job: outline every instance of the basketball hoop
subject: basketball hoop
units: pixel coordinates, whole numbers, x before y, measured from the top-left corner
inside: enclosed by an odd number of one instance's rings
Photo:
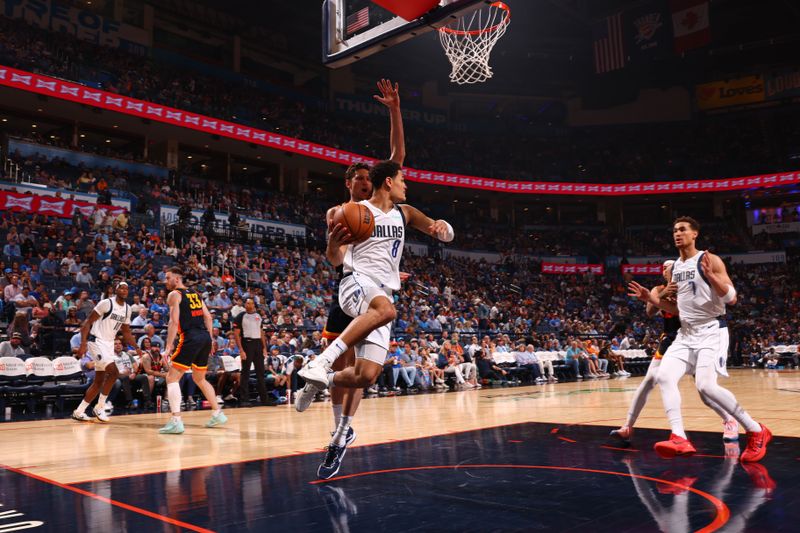
[[[509,7],[505,3],[498,1],[457,20],[439,29],[439,35],[446,54],[452,65],[452,70],[449,77],[452,82],[460,84],[471,84],[483,82],[492,77],[493,73],[489,63],[490,54],[495,44],[505,33],[510,22],[511,13]]]

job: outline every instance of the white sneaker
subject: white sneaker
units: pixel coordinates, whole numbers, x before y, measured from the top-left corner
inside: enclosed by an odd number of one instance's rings
[[[295,396],[295,400],[294,405],[297,412],[304,412],[313,402],[319,390],[312,383],[307,383],[303,388],[298,390]]]
[[[85,412],[83,413],[78,414],[76,409],[72,414],[72,419],[77,421],[84,422],[91,422],[92,420]]]
[[[216,400],[218,404],[223,404],[224,402],[223,398],[220,396],[216,396]]]
[[[109,422],[109,418],[105,411],[106,410],[98,410],[97,406],[96,405],[93,409],[93,413],[97,419],[98,420],[105,423],[105,422]]]
[[[308,384],[313,385],[317,392],[327,389],[329,387],[328,376],[329,369],[325,363],[321,361],[317,364],[315,364],[319,359],[312,361],[298,371],[298,375],[303,378],[307,385]]]
[[[228,395],[224,397],[224,401],[234,401],[236,400],[235,396],[231,393],[228,394]]]

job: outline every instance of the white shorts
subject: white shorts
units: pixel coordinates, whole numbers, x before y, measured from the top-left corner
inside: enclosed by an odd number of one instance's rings
[[[696,326],[682,325],[674,341],[664,354],[664,358],[675,358],[685,362],[696,369],[713,366],[717,373],[723,376],[728,377],[726,366],[729,343],[729,333],[727,325],[721,324],[719,320],[713,319],[712,321]]]
[[[95,371],[105,371],[107,365],[115,364],[116,360],[113,341],[105,341],[100,339],[96,339],[87,343],[87,350],[89,354],[95,362]]]
[[[391,290],[382,287],[368,276],[355,272],[341,279],[339,290],[339,304],[342,310],[349,316],[355,318],[365,313],[373,299],[380,296],[387,297],[391,303],[393,299]],[[388,351],[391,334],[391,324],[387,324],[370,332],[366,338],[355,346],[356,357],[367,359],[381,365],[385,362],[385,356]],[[383,350],[366,349],[364,345],[368,343],[376,345]],[[380,356],[378,352],[382,352],[384,356]]]

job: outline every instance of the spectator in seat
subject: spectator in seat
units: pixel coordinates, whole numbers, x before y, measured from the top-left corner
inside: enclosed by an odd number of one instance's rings
[[[73,298],[73,294],[71,290],[67,289],[56,300],[54,304],[56,311],[62,311],[66,313],[70,308],[75,307],[76,304]]]
[[[81,271],[76,274],[75,279],[76,283],[91,286],[95,283],[92,275],[89,271],[89,265],[84,263],[81,267]]]
[[[137,316],[135,316],[131,322],[131,328],[138,328],[143,330],[145,326],[149,323],[148,316],[148,310],[146,307],[140,306]]]
[[[145,338],[140,345],[143,355],[140,362],[141,366],[141,370],[147,376],[148,388],[150,392],[150,396],[146,397],[146,408],[152,408],[152,395],[156,390],[156,388],[160,389],[164,387],[167,374],[167,369],[163,363],[160,349],[152,345],[149,339]]]
[[[523,375],[527,374],[531,377],[531,381],[534,381],[538,383],[545,381],[545,379],[542,375],[542,370],[539,365],[538,359],[532,349],[529,352],[524,345],[519,345],[517,350],[513,354],[516,362],[517,368],[521,370]]]
[[[29,321],[26,313],[22,312],[17,312],[6,330],[10,338],[15,333],[19,333],[21,336],[21,343],[23,347],[27,349],[31,347],[35,340],[31,332]]]
[[[12,334],[10,339],[2,342],[0,342],[0,357],[14,357],[25,358],[26,352],[22,345],[22,335],[17,332]]]
[[[155,334],[155,327],[151,324],[147,324],[144,329],[145,333],[137,341],[138,346],[139,344],[140,349],[144,349],[143,342],[148,339],[152,347],[156,347],[160,350],[164,350],[164,343],[163,339],[159,336]]]
[[[60,267],[59,262],[55,258],[55,253],[51,251],[47,254],[46,258],[41,261],[39,267],[40,272],[44,275],[53,276],[57,275],[59,271]]]
[[[566,359],[565,359],[567,366],[571,368],[575,374],[577,379],[583,379],[583,377],[589,375],[588,364],[586,360],[583,356],[583,350],[578,347],[577,341],[572,341],[566,351]]]
[[[474,352],[476,357],[476,363],[479,375],[481,379],[485,379],[505,385],[507,382],[508,371],[496,365],[489,355],[484,353],[482,349],[479,349]],[[538,365],[532,365],[535,367],[538,373]]]
[[[135,390],[141,390],[145,404],[150,397],[149,383],[146,373],[139,373],[140,365],[130,352],[123,350],[123,342],[120,338],[116,338],[114,344],[114,351],[116,359],[116,364],[119,371],[118,380],[123,395],[126,403],[126,408],[130,407],[133,400],[133,394]]]

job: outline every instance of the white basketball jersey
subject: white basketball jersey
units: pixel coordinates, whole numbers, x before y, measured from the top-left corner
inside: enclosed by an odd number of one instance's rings
[[[116,303],[116,298],[107,298],[102,300],[95,306],[94,311],[101,317],[93,323],[90,333],[100,340],[108,342],[113,342],[118,332],[123,324],[130,324],[131,310],[130,306],[126,302],[121,305]]]
[[[367,206],[373,215],[375,224],[373,234],[365,241],[358,244],[349,245],[346,251],[343,265],[345,274],[355,272],[368,276],[381,286],[397,292],[400,288],[399,267],[404,247],[405,227],[405,220],[400,207],[396,205],[393,209],[386,213],[377,208],[367,200],[358,203]]]
[[[677,304],[681,321],[690,325],[700,325],[725,314],[725,304],[706,280],[701,264],[702,258],[705,252],[700,251],[695,256],[684,261],[679,259],[674,263],[672,271],[672,281],[676,282],[678,287],[677,294]]]

